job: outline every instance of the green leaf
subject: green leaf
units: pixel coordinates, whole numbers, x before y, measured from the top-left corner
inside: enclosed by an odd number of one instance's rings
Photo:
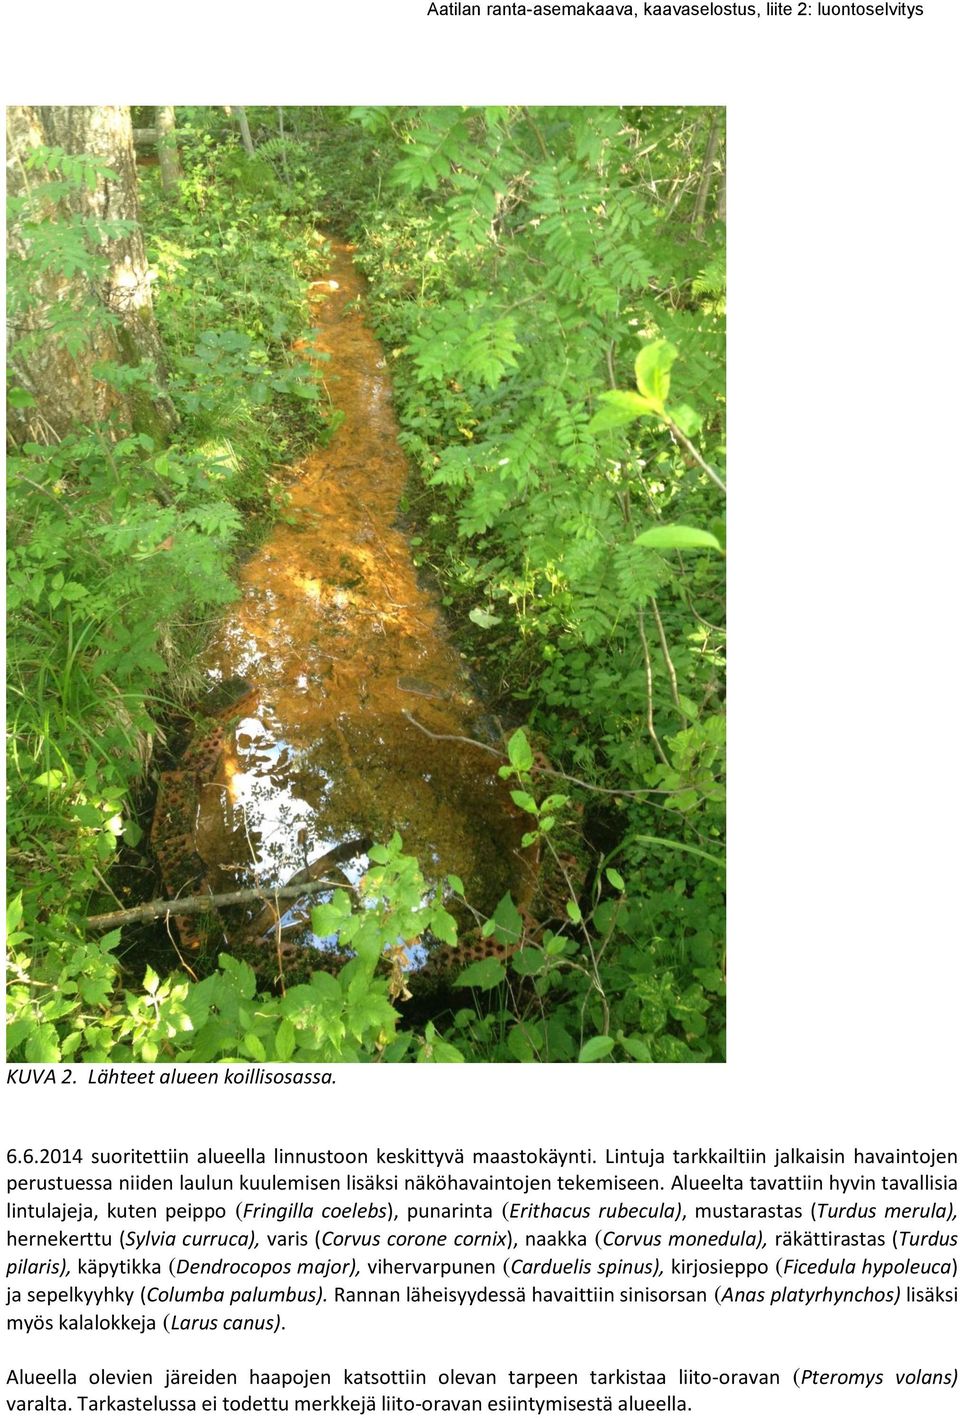
[[[624,1049],[635,1062],[652,1062],[652,1055],[648,1044],[641,1039],[631,1036],[621,1037],[619,1041]]]
[[[611,390],[601,393],[597,398],[603,405],[591,418],[587,427],[590,433],[602,432],[634,422],[640,416],[659,415],[662,411],[656,404],[632,391]]]
[[[23,916],[22,891],[8,901],[6,912],[6,922],[7,932],[11,933],[17,930],[21,923]]]
[[[263,1044],[259,1037],[251,1032],[247,1032],[244,1036],[243,1044],[248,1054],[255,1060],[259,1062],[266,1062],[266,1052]]]
[[[224,952],[219,955],[218,960],[224,979],[224,983],[235,989],[240,1000],[252,1000],[254,996],[256,987],[256,976],[251,966],[245,962],[240,961]]]
[[[493,913],[494,937],[500,943],[506,945],[513,945],[518,943],[523,933],[523,924],[521,916],[509,893],[506,893],[498,903]]]
[[[531,794],[522,790],[513,790],[510,795],[514,803],[524,811],[535,816],[539,813],[536,801]]]
[[[565,806],[569,801],[569,796],[562,794],[551,794],[540,804],[540,811],[548,813],[554,812]]]
[[[566,903],[566,911],[569,918],[573,923],[578,924],[582,922],[582,914],[578,903],[569,899]]]
[[[612,1052],[615,1042],[611,1036],[595,1036],[586,1042],[581,1049],[578,1061],[582,1063],[594,1062],[604,1058]]]
[[[448,884],[452,890],[462,897],[466,896],[464,884],[460,877],[452,873],[447,876]]]
[[[496,615],[479,607],[475,607],[468,613],[468,619],[475,624],[486,630],[501,623],[502,617]]]
[[[533,763],[533,754],[523,729],[519,728],[514,732],[509,742],[507,750],[510,763],[515,770],[520,773],[529,771]]]
[[[511,958],[511,964],[514,971],[521,976],[527,976],[536,974],[542,969],[545,963],[545,957],[543,951],[536,947],[523,947],[515,952]]]
[[[725,981],[722,973],[718,967],[709,967],[692,971],[694,977],[699,980],[704,989],[713,993],[723,994]]]
[[[412,1031],[407,1031],[399,1034],[394,1039],[383,1051],[383,1062],[400,1062],[406,1054],[414,1037]]]
[[[288,1062],[293,1054],[296,1042],[296,1032],[293,1026],[287,1018],[283,1018],[278,1026],[275,1043],[277,1060],[281,1062]]]
[[[34,1063],[49,1063],[58,1062],[60,1058],[60,1052],[57,1031],[53,1023],[45,1023],[36,1028],[27,1038],[24,1050],[24,1055],[27,1062]]]
[[[484,110],[484,116],[487,127],[494,128],[505,122],[509,115],[510,111],[508,107],[487,106]]]
[[[317,937],[324,939],[336,934],[342,923],[342,918],[339,912],[327,902],[318,906],[312,907],[310,912],[311,930]]]
[[[533,1062],[536,1056],[529,1026],[517,1024],[510,1029],[507,1040],[509,1051],[518,1062],[524,1063]]]
[[[61,786],[65,780],[65,775],[63,771],[58,769],[52,769],[46,771],[35,778],[33,782],[41,787],[52,788]]]
[[[435,906],[430,917],[430,928],[440,941],[453,947],[457,941],[457,927],[455,919],[441,906]]]
[[[671,809],[680,812],[691,812],[696,808],[700,800],[698,792],[693,787],[677,792],[666,799],[665,805]]]
[[[425,1031],[425,1043],[418,1053],[418,1061],[429,1063],[461,1063],[465,1061],[462,1053],[454,1046],[437,1034],[432,1022],[428,1022]]]
[[[638,352],[635,362],[635,375],[638,388],[641,394],[657,404],[662,408],[668,398],[670,386],[670,370],[679,353],[676,346],[665,340],[658,340],[644,347]]]
[[[543,1055],[546,1041],[542,1023],[538,1021],[528,1020],[517,1026],[510,1033],[508,1044],[515,1057],[524,1062],[531,1061],[537,1057]],[[529,1050],[529,1055],[524,1057],[522,1047],[520,1043],[520,1036],[525,1037]],[[516,1052],[519,1045],[521,1052]]]
[[[670,525],[656,525],[647,529],[635,538],[636,545],[659,549],[679,549],[708,548],[721,550],[720,544],[716,537],[709,531],[676,524]]]
[[[669,413],[670,417],[680,430],[689,437],[696,435],[702,427],[704,419],[692,408],[687,403],[671,407]]]
[[[487,990],[493,989],[502,983],[506,976],[506,971],[500,962],[494,958],[490,957],[473,963],[464,969],[457,977],[453,984],[459,987],[475,987]]]

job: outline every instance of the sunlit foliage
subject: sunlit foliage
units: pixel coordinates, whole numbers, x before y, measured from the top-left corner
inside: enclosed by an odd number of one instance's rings
[[[724,1058],[723,864],[725,329],[723,112],[714,108],[247,109],[256,152],[245,151],[234,115],[214,108],[177,110],[181,173],[172,197],[151,164],[141,168],[141,205],[166,370],[103,365],[96,377],[119,386],[162,380],[180,419],[173,440],[108,419],[80,424],[62,438],[18,443],[10,459],[11,864],[19,894],[12,911],[14,1051],[21,1057],[153,1058],[714,1061]],[[119,843],[143,836],[134,805],[168,708],[185,694],[205,619],[231,595],[230,559],[284,509],[274,470],[336,423],[293,346],[306,329],[305,280],[322,270],[323,224],[349,233],[371,282],[369,314],[387,346],[411,477],[405,510],[418,560],[428,570],[508,732],[507,777],[543,866],[532,913],[505,899],[481,929],[511,951],[466,967],[456,993],[419,1032],[406,1029],[372,960],[300,997],[259,995],[249,969],[228,958],[208,981],[122,979],[122,936],[87,941],[82,918],[98,904]],[[71,297],[39,337],[69,348],[104,321],[94,296],[107,231],[55,216],[64,185],[88,180],[84,162],[47,153],[9,221],[34,230],[31,259],[10,268],[11,314],[22,325],[44,280],[61,280]],[[381,851],[395,884],[417,870],[395,843]],[[32,398],[13,381],[13,403]]]

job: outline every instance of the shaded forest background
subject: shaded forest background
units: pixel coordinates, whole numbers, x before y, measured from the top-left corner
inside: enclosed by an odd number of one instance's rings
[[[25,1059],[717,1061],[724,1057],[723,845],[725,142],[722,109],[77,108],[8,109],[8,530],[9,760],[8,1053]],[[201,688],[196,663],[213,618],[235,593],[230,570],[286,509],[287,468],[337,429],[336,405],[296,346],[309,329],[306,284],[324,273],[325,233],[347,235],[371,284],[368,315],[386,347],[411,475],[403,512],[411,542],[504,728],[505,774],[542,855],[542,883],[535,916],[504,913],[482,927],[516,946],[509,962],[472,966],[432,1018],[409,1021],[377,962],[402,911],[415,926],[423,885],[386,849],[375,899],[365,902],[372,943],[345,972],[287,992],[228,954],[200,980],[125,927],[100,933],[87,918],[156,891],[146,832],[163,748]]]

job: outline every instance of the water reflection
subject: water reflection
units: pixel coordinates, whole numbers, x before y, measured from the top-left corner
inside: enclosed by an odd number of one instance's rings
[[[316,350],[332,356],[323,373],[344,419],[329,446],[306,458],[292,493],[292,523],[281,523],[241,571],[242,599],[232,609],[208,657],[209,674],[216,680],[242,675],[254,688],[244,716],[233,728],[218,781],[204,787],[196,835],[216,890],[250,882],[283,883],[317,857],[355,838],[386,840],[397,830],[429,879],[454,871],[465,881],[469,899],[485,912],[524,876],[517,842],[522,828],[489,754],[463,744],[429,738],[410,721],[411,714],[432,734],[475,737],[479,712],[459,656],[450,644],[437,608],[418,584],[406,539],[393,524],[406,478],[381,351],[358,311],[364,287],[345,246],[335,246],[332,279],[313,286]],[[366,857],[338,864],[355,884],[364,875]]]

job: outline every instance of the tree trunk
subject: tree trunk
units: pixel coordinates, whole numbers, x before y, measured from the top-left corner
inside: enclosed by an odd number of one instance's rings
[[[711,116],[711,123],[692,220],[695,235],[698,240],[703,238],[707,205],[714,174],[714,167],[720,136],[720,109],[713,109]]]
[[[286,145],[284,119],[284,110],[282,106],[278,106],[277,110],[279,130],[279,136],[282,145],[281,150],[281,165],[284,181],[289,182],[289,174],[287,166],[286,153]]]
[[[173,106],[161,107],[156,108],[157,147],[160,167],[161,185],[164,192],[170,195],[175,193],[182,174],[177,144],[175,121],[175,112]]]
[[[233,106],[233,110],[237,118],[244,148],[248,156],[252,157],[256,154],[244,106]]]
[[[13,441],[51,442],[63,436],[71,426],[112,416],[121,429],[147,432],[163,440],[177,422],[173,406],[159,384],[163,353],[154,319],[142,234],[138,223],[119,234],[102,231],[103,222],[138,222],[136,171],[129,107],[56,106],[7,108],[10,196],[26,200],[8,227],[9,256],[33,263],[30,287],[16,294],[10,335],[11,363],[15,380],[33,396],[34,407],[8,409],[8,428]],[[116,176],[98,176],[90,188],[75,182],[65,196],[44,197],[44,171],[27,171],[26,160],[40,146],[61,148],[67,155],[96,155]],[[45,245],[55,254],[38,263],[32,231],[41,223],[77,224],[86,223],[85,240],[91,257],[88,269],[57,268],[56,246],[47,236]],[[134,366],[152,361],[158,376],[137,388],[119,388],[93,373],[98,362]]]

